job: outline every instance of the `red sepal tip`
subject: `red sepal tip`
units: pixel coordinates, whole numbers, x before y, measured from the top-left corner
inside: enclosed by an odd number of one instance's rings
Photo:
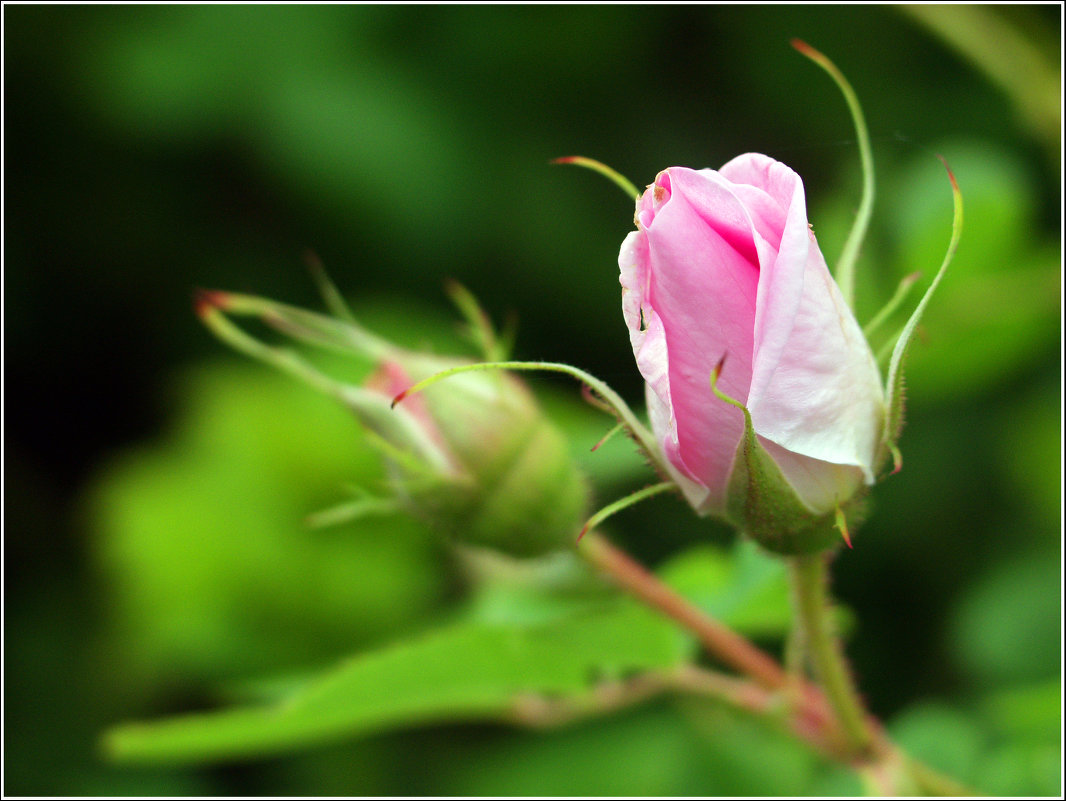
[[[714,381],[716,382],[720,376],[726,360],[728,354],[726,352],[719,360],[712,372],[712,376]]]
[[[940,154],[936,153],[937,158],[941,161],[948,173],[950,181],[955,192],[960,192],[955,176],[946,159]]]
[[[549,163],[556,164],[568,164],[573,163],[581,159],[581,157],[575,156],[569,156],[565,157],[559,157],[551,160]]]
[[[594,452],[598,450],[608,439],[614,432],[615,428],[607,432],[603,437],[590,448],[590,452]]]
[[[208,290],[197,288],[193,294],[193,301],[195,313],[202,318],[207,316],[211,311],[218,309],[224,309],[227,304],[227,297],[226,293],[216,290]]]
[[[390,404],[390,409],[394,409],[397,404],[403,401],[409,392],[411,388],[407,388],[396,395],[392,400]]]
[[[581,539],[585,536],[589,529],[588,523],[581,529],[581,530],[575,542],[575,543],[580,543]]]

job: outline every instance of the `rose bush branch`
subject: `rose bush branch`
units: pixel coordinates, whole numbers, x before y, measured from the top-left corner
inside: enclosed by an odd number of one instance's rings
[[[682,597],[626,553],[595,532],[588,533],[579,549],[584,558],[631,594],[696,635],[708,655],[749,678],[741,679],[687,664],[671,672],[658,672],[636,678],[631,684],[607,686],[579,702],[548,703],[541,699],[523,699],[510,718],[515,722],[536,726],[557,725],[635,704],[667,691],[708,696],[754,714],[772,716],[784,708],[789,730],[802,741],[829,758],[854,768],[877,795],[973,796],[974,790],[903,753],[887,738],[879,721],[863,709],[842,659],[839,644],[828,627],[823,556],[795,557],[793,561],[804,574],[796,583],[813,588],[803,594],[801,615],[821,631],[811,649],[823,687],[815,686],[802,677],[793,680],[771,656]]]
[[[590,532],[579,546],[579,553],[592,565],[609,576],[625,590],[679,623],[697,636],[709,654],[730,667],[752,678],[769,690],[781,690],[787,683],[787,677],[778,663],[747,640],[708,615],[663,583],[626,553],[595,532]]]
[[[532,695],[518,697],[505,719],[514,724],[536,728],[554,728],[640,704],[653,698],[667,694],[705,698],[723,703],[740,711],[762,717],[778,719],[781,711],[781,696],[751,680],[739,678],[695,665],[683,665],[674,669],[647,672],[622,681],[609,681],[595,687],[586,694],[578,697],[554,698]],[[786,716],[787,729],[811,747],[829,758],[846,761],[849,756],[836,745],[832,733],[824,730],[824,719],[814,720],[808,715],[794,713]]]
[[[875,739],[869,724],[869,718],[844,659],[840,642],[830,620],[827,593],[828,572],[825,554],[811,554],[792,557],[788,559],[796,612],[805,652],[808,654],[827,700],[834,711],[847,741],[849,751],[859,757],[868,754]]]

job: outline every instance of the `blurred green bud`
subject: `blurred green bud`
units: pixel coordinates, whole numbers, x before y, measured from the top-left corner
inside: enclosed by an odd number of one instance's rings
[[[574,542],[587,511],[588,492],[584,478],[576,468],[562,433],[547,419],[524,384],[509,373],[481,371],[453,376],[397,403],[393,413],[411,415],[428,438],[437,443],[448,466],[442,481],[421,483],[415,476],[404,477],[402,464],[394,467],[399,470],[398,490],[406,493],[406,501],[413,514],[423,517],[461,543],[491,546],[515,555],[534,555]],[[390,400],[421,380],[461,363],[412,354],[408,362],[386,362],[378,375]]]
[[[346,405],[357,416],[386,460],[390,494],[397,507],[421,519],[456,543],[491,547],[519,557],[536,555],[574,543],[587,512],[588,486],[571,458],[564,436],[544,415],[526,386],[511,374],[498,371],[460,373],[404,398],[412,385],[469,361],[407,350],[369,333],[345,313],[346,319],[326,316],[256,297],[219,292],[201,292],[197,300],[197,313],[214,333],[234,348],[297,376]],[[228,315],[252,315],[296,340],[343,351],[374,362],[377,367],[362,386],[340,382],[324,374],[292,350],[271,346],[247,334],[231,322]]]

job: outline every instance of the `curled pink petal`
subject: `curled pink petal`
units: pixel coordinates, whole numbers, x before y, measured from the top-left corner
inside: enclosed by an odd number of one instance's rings
[[[807,219],[802,181],[792,169],[762,154],[744,154],[717,171],[674,167],[660,173],[637,203],[637,230],[626,237],[619,255],[624,313],[638,367],[646,381],[651,426],[690,503],[700,512],[723,514],[744,422],[741,410],[715,398],[709,387],[709,375],[723,355],[729,354],[717,387],[749,408],[755,432],[802,500],[814,511],[825,511],[851,497],[864,480],[871,483],[884,402],[879,373],[869,346],[829,273]]]

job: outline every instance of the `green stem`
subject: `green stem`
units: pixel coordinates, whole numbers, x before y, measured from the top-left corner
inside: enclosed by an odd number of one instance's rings
[[[861,700],[845,662],[840,644],[831,627],[827,594],[827,568],[825,554],[797,555],[789,559],[790,575],[796,611],[807,652],[812,662],[827,700],[836,715],[849,747],[858,756],[867,754],[874,741]]]

